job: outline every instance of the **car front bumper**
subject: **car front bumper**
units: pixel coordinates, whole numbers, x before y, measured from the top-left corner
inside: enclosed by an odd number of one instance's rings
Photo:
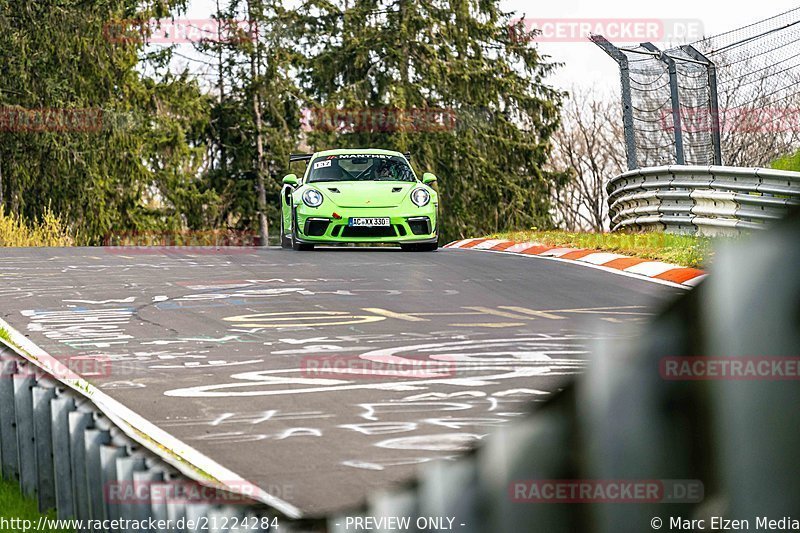
[[[436,242],[438,238],[437,215],[436,206],[431,205],[409,212],[409,208],[358,208],[338,209],[340,211],[315,209],[304,206],[296,211],[296,239],[301,243],[425,243]],[[390,226],[374,227],[356,227],[348,225],[351,218],[390,218]],[[336,212],[340,218],[333,217]]]

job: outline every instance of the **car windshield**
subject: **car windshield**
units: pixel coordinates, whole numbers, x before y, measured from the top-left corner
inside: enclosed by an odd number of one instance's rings
[[[392,181],[415,182],[416,179],[411,168],[405,159],[399,156],[376,154],[346,154],[318,158],[312,162],[308,182],[357,181]]]

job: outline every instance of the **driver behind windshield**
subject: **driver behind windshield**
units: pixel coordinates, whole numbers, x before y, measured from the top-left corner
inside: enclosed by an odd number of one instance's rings
[[[393,171],[393,165],[390,161],[382,160],[375,165],[374,179],[379,180],[395,180],[395,174]]]

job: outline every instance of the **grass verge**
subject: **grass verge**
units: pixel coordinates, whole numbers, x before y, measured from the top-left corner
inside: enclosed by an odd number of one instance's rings
[[[10,526],[13,524],[20,526],[22,521],[28,520],[34,529],[41,515],[39,512],[36,500],[23,497],[20,491],[17,483],[2,479],[0,479],[0,531],[20,531],[19,527],[15,528]],[[67,532],[67,529],[45,529],[39,531],[50,532]],[[47,517],[55,520],[56,516],[54,511],[47,513]],[[11,521],[17,519],[14,523]]]
[[[662,261],[688,267],[701,268],[708,265],[713,257],[713,238],[688,235],[678,235],[662,233],[587,233],[560,231],[527,230],[494,234],[488,237],[494,239],[503,239],[520,242],[535,242],[547,245],[596,250]]]

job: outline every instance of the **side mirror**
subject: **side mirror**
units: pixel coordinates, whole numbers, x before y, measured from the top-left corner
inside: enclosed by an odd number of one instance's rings
[[[298,184],[298,180],[296,175],[294,174],[289,174],[284,177],[282,181],[285,185],[297,186]]]
[[[437,177],[434,174],[427,172],[423,174],[422,178],[422,182],[425,184],[430,184],[437,181]]]

